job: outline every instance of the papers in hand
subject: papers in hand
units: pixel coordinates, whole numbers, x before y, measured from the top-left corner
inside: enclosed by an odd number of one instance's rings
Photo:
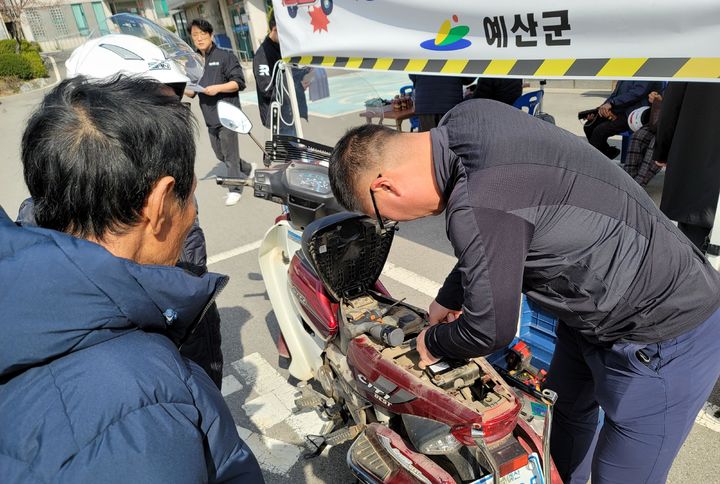
[[[185,89],[198,93],[204,93],[205,89],[206,88],[197,84],[188,84]]]

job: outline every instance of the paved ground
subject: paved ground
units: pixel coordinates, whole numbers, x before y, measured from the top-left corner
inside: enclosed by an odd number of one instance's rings
[[[306,461],[302,456],[304,435],[321,432],[323,423],[313,413],[294,417],[290,412],[293,381],[288,382],[287,372],[279,365],[273,342],[278,330],[259,270],[256,254],[257,244],[280,210],[277,205],[245,196],[237,206],[228,208],[223,205],[223,192],[211,180],[215,173],[224,173],[212,154],[206,133],[202,128],[198,135],[198,157],[196,170],[199,180],[197,196],[212,262],[210,270],[230,274],[231,282],[218,300],[223,322],[223,350],[226,358],[224,393],[240,431],[258,456],[270,482],[319,482],[337,483],[352,482],[344,462],[346,447],[332,448],[318,458]],[[445,238],[442,217],[402,225],[382,279],[396,298],[407,297],[409,302],[427,307],[436,288],[453,265],[450,247]],[[0,137],[5,154],[0,161],[0,203],[11,215],[26,195],[19,158],[19,144],[24,122],[41,97],[41,93],[32,93],[0,99]],[[720,422],[705,415],[703,425],[695,425],[672,470],[669,483],[719,482],[720,466]],[[581,127],[575,115],[578,110],[599,104],[606,91],[553,89],[546,94],[545,110],[556,116],[559,126],[581,135]],[[305,125],[306,137],[332,145],[348,127],[358,123],[357,113],[332,118],[314,117]],[[242,153],[250,161],[261,163],[260,153],[248,138],[241,138]],[[247,105],[246,110],[256,126],[255,135],[263,137],[255,105]],[[656,200],[662,185],[662,177],[658,176],[650,189]],[[195,100],[192,111],[199,117],[199,110]],[[720,401],[717,391],[711,399],[716,404]]]

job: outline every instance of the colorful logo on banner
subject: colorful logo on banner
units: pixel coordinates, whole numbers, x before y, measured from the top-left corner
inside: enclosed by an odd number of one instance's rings
[[[450,20],[445,20],[442,24],[435,38],[424,41],[420,45],[423,49],[438,51],[448,51],[464,49],[470,46],[471,42],[464,38],[469,32],[469,27],[464,25],[457,25],[452,28]],[[454,23],[458,23],[459,20],[457,15],[453,15],[452,19]]]

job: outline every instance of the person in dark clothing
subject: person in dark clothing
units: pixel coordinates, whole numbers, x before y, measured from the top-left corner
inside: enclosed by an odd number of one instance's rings
[[[415,339],[422,367],[444,357],[455,359],[487,355],[510,344],[516,333],[521,291],[559,319],[558,340],[546,385],[558,393],[552,436],[552,455],[564,482],[586,483],[592,470],[592,483],[664,481],[674,458],[720,374],[720,363],[714,346],[706,343],[720,339],[720,275],[623,170],[572,134],[504,104],[485,100],[467,100],[446,114],[439,126],[428,133],[401,133],[371,124],[352,129],[337,144],[330,159],[329,176],[334,195],[345,208],[375,217],[404,221],[445,212],[447,232],[458,260],[429,309],[429,325]],[[607,415],[595,450],[591,449],[601,405]]]
[[[415,113],[419,119],[420,126],[418,131],[425,132],[436,126],[445,114],[463,100],[463,86],[471,83],[473,79],[468,77],[445,76],[441,75],[413,75],[409,76],[413,83],[415,97],[414,101]]]
[[[653,157],[662,165],[667,164],[660,208],[671,219],[677,221],[680,229],[703,253],[707,247],[707,239],[713,226],[720,188],[720,140],[714,128],[720,125],[720,85],[712,83],[673,83],[666,89]]]
[[[132,72],[127,60],[117,52],[126,52],[130,49],[137,49],[138,42],[147,42],[151,48],[157,49],[157,58],[163,58],[162,52],[155,44],[132,37],[133,43],[125,43],[121,36],[113,35],[89,41],[76,49],[71,56],[71,67],[67,69],[68,78],[83,75],[93,78],[106,78],[107,71],[96,66],[98,59],[106,60],[105,65],[113,65],[117,73],[127,73]],[[180,350],[182,355],[189,358],[203,368],[217,386],[221,389],[223,374],[223,356],[221,347],[220,314],[214,301],[194,331]],[[207,271],[206,263],[207,253],[205,236],[197,216],[184,243],[181,256],[177,265],[199,276],[204,275]],[[141,73],[143,77],[154,78],[169,87],[168,94],[182,97],[185,83],[169,83],[166,75],[167,71],[151,71]],[[35,226],[34,205],[30,197],[21,204],[18,215],[17,222],[25,226]],[[148,52],[130,50],[138,57],[148,58]],[[118,49],[106,48],[115,44]]]
[[[620,153],[620,149],[610,146],[606,140],[611,137],[629,130],[627,118],[632,111],[639,107],[648,105],[647,97],[651,91],[660,91],[662,86],[660,82],[632,81],[618,81],[612,93],[598,109],[598,113],[589,116],[584,127],[585,134],[590,144],[599,150],[609,158],[614,160]]]
[[[194,44],[198,52],[204,57],[205,63],[203,75],[197,84],[204,89],[199,94],[201,108],[209,134],[211,145],[216,157],[227,166],[227,176],[237,178],[245,176],[252,177],[253,166],[240,157],[238,133],[222,126],[217,113],[217,103],[222,100],[240,108],[240,104],[237,92],[244,90],[246,86],[243,71],[235,55],[230,51],[219,49],[213,41],[213,27],[207,20],[196,19],[191,22],[190,32]],[[242,186],[230,187],[224,204],[231,206],[238,203],[242,194]],[[197,94],[193,91],[186,90],[185,95],[192,98]]]
[[[253,72],[255,79],[261,121],[266,128],[270,128],[270,104],[276,101],[281,105],[280,113],[279,134],[286,135],[295,135],[296,131],[288,90],[280,88],[282,81],[278,82],[281,74],[276,68],[277,62],[282,60],[277,28],[274,13],[271,12],[268,20],[269,32],[255,54],[253,61]],[[292,74],[298,107],[299,117],[308,120],[308,110],[305,92],[309,84],[304,79],[310,70],[305,68],[302,69],[293,69]]]
[[[491,78],[478,78],[473,95],[473,99],[489,99],[498,101],[512,106],[518,98],[522,95],[523,87],[523,79]]]
[[[4,317],[0,319],[0,474],[4,483],[25,482],[263,482],[259,466],[246,444],[239,438],[233,418],[220,392],[198,365],[182,357],[177,349],[227,282],[227,276],[208,273],[200,277],[174,267],[195,217],[194,120],[177,96],[166,95],[165,86],[153,80],[124,77],[100,81],[79,76],[62,82],[47,94],[28,122],[21,142],[24,178],[34,202],[37,227],[19,227],[0,209],[0,304]]]
[[[623,168],[640,186],[644,187],[648,184],[661,168],[654,161],[654,156],[655,137],[657,129],[656,122],[662,100],[662,95],[654,91],[649,94],[648,100],[651,108],[647,109],[641,119],[648,118],[642,122],[646,123],[635,131],[630,138],[625,159],[621,164]],[[650,115],[652,111],[653,115],[652,120]]]

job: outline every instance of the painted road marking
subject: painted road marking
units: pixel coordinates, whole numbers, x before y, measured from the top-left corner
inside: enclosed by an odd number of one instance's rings
[[[709,402],[706,402],[703,408],[699,413],[695,421],[696,423],[716,432],[720,432],[720,407]]]
[[[262,242],[262,239],[224,252],[208,257],[207,261],[207,265],[209,266],[216,263],[259,249]]]
[[[227,375],[222,380],[222,390],[221,392],[223,397],[226,397],[242,389],[243,386],[234,375]]]
[[[286,475],[288,472],[299,460],[304,451],[301,447],[262,435],[256,433],[242,427],[236,425],[237,431],[241,438],[248,446],[253,453],[262,469],[275,474]]]
[[[251,421],[262,433],[278,424],[284,422],[294,430],[299,437],[303,437],[308,434],[322,434],[327,422],[314,411],[308,411],[298,414],[293,413],[295,397],[299,394],[299,389],[288,383],[284,377],[258,353],[252,353],[242,359],[232,363],[232,367],[237,371],[241,378],[258,396],[245,402],[243,408]]]
[[[387,262],[382,272],[383,275],[413,289],[434,299],[442,285],[425,277],[406,269]]]

